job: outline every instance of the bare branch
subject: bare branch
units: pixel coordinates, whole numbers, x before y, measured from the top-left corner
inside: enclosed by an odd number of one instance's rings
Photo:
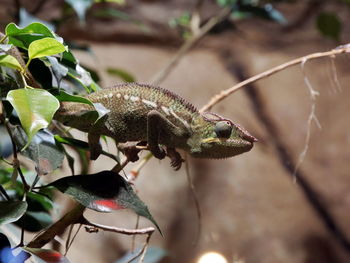
[[[200,109],[200,112],[208,111],[215,105],[233,93],[237,91],[241,88],[247,85],[255,82],[259,80],[267,77],[285,69],[292,66],[303,63],[305,61],[313,59],[338,55],[338,54],[350,52],[350,44],[340,46],[332,50],[325,52],[320,52],[307,55],[290,61],[285,63],[263,72],[241,82],[228,89],[222,91],[216,95],[211,98],[209,102]]]
[[[85,209],[85,207],[80,204],[77,204],[75,208],[74,208],[62,217],[62,218],[47,229],[34,238],[31,242],[29,242],[27,246],[29,247],[36,248],[40,248],[54,239],[54,237],[64,229],[70,225],[73,224],[78,223]]]
[[[109,226],[104,225],[95,223],[89,221],[85,218],[82,218],[80,222],[81,224],[93,227],[94,228],[100,229],[105,231],[117,233],[127,235],[147,235],[152,234],[155,230],[155,228],[151,227],[139,229],[128,229],[115,227]]]

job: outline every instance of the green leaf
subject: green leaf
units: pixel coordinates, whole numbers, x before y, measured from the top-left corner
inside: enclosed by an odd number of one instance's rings
[[[23,150],[22,154],[34,162],[36,171],[40,175],[45,175],[50,173],[63,165],[62,164],[64,158],[64,154],[56,145],[54,137],[50,132],[46,130],[42,130],[35,134],[29,145]],[[24,131],[19,127],[15,127],[13,131],[15,141],[18,147],[21,149],[27,145],[28,141],[27,137]]]
[[[62,192],[71,196],[77,201],[86,207],[99,212],[110,212],[124,208],[128,208],[134,211],[135,213],[148,219],[155,224],[159,231],[161,232],[157,224],[150,213],[147,207],[139,198],[125,179],[119,175],[110,171],[103,171],[95,174],[70,176],[62,178],[49,184],[48,186],[54,186]]]
[[[19,62],[18,62],[16,58],[11,55],[0,55],[0,66],[10,67],[11,68],[21,71],[23,71],[23,69]]]
[[[26,211],[28,204],[24,201],[0,201],[0,225],[9,223],[17,221]]]
[[[69,4],[74,10],[77,14],[80,20],[83,21],[85,20],[86,11],[91,7],[94,1],[92,0],[65,0],[65,2]]]
[[[31,43],[32,42],[39,39],[46,38],[44,37],[56,38],[55,34],[46,26],[40,23],[35,22],[23,28],[18,27],[15,23],[11,23],[6,26],[5,32],[9,39],[9,43],[21,48],[27,49]]]
[[[72,95],[61,90],[58,95],[55,96],[58,100],[62,102],[62,101],[66,101],[82,103],[87,104],[93,106],[93,103],[88,99],[80,96]]]
[[[123,81],[128,82],[135,82],[135,78],[131,74],[124,70],[116,68],[107,68],[107,72],[108,74],[116,76],[122,79]]]
[[[68,137],[62,137],[58,135],[55,135],[55,140],[59,142],[60,143],[65,144],[78,148],[85,150],[89,150],[89,144],[86,142],[76,139]]]
[[[26,247],[22,247],[23,250],[26,251],[32,255],[33,255],[36,260],[36,262],[39,258],[39,261],[38,262],[43,263],[69,263],[69,260],[57,251],[49,249],[33,248]]]
[[[36,40],[32,42],[29,46],[28,51],[29,60],[42,57],[54,55],[66,51],[66,47],[58,41],[56,39],[50,38],[44,38],[42,39]]]
[[[59,103],[57,99],[50,93],[45,90],[37,89],[18,89],[16,90],[11,90],[8,94],[6,99],[8,100],[16,111],[18,115],[22,125],[28,137],[28,141],[27,146],[28,146],[33,137],[39,130],[48,126],[51,121],[54,114],[59,107]]]
[[[318,30],[325,36],[335,40],[339,42],[342,25],[337,14],[332,12],[324,12],[319,14],[316,21]]]

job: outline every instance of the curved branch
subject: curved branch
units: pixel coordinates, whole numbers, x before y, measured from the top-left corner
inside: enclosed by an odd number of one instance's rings
[[[209,102],[200,109],[200,112],[208,111],[215,105],[227,97],[241,88],[247,85],[255,82],[259,80],[267,77],[285,69],[292,66],[303,63],[308,60],[319,58],[326,57],[334,56],[339,54],[344,53],[350,52],[350,42],[349,44],[340,46],[332,50],[325,52],[320,52],[307,55],[290,61],[263,72],[245,80],[239,83],[228,89],[222,91],[216,95],[211,98]]]
[[[151,235],[155,230],[155,228],[151,227],[144,228],[140,229],[129,229],[114,227],[91,222],[87,220],[87,219],[83,217],[80,222],[82,224],[88,226],[105,231],[107,231],[121,234],[128,235]],[[90,231],[92,230],[87,230]]]

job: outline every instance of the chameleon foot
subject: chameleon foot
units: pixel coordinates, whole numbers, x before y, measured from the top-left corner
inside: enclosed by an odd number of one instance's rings
[[[151,147],[150,145],[148,146],[150,151],[151,151],[155,158],[156,157],[158,159],[164,159],[166,155],[166,152],[162,148],[157,145],[158,146]]]
[[[167,155],[171,160],[171,165],[174,169],[176,171],[180,169],[182,164],[184,161],[181,156],[175,149],[176,148],[167,147]]]
[[[139,146],[139,143],[123,143],[125,144],[120,144],[118,145],[118,149],[123,152],[123,153],[127,158],[129,161],[134,162],[138,161],[139,159],[138,152],[142,151],[135,146]]]

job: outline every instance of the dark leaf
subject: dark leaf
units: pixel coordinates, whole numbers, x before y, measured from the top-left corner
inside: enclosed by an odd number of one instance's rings
[[[52,84],[54,81],[54,76],[50,70],[50,69],[45,63],[42,59],[34,59],[29,65],[29,69],[34,78],[36,82],[40,84],[43,89],[48,90],[52,88]]]
[[[5,127],[1,125],[0,126],[0,156],[6,158],[12,154],[13,153],[13,149],[10,136],[8,134]]]
[[[325,36],[338,41],[340,38],[340,36],[342,25],[337,14],[336,13],[328,12],[323,12],[318,15],[317,20],[317,27],[320,32]]]
[[[52,79],[56,81],[54,82],[53,80],[52,86],[57,87],[61,86],[60,85],[61,80],[66,76],[68,72],[68,68],[59,63],[57,58],[55,57],[50,56],[46,58],[48,60],[50,65],[49,66],[51,70],[53,76],[55,77]]]
[[[119,175],[110,171],[104,171],[95,174],[71,176],[62,178],[48,185],[49,186],[54,186],[62,192],[71,196],[83,205],[93,210],[101,212],[110,212],[125,208],[129,208],[139,215],[145,217],[155,224],[159,230],[159,228],[149,211],[147,207],[139,198],[125,179]]]
[[[17,221],[25,212],[28,206],[26,202],[24,201],[1,201],[0,204],[0,224],[5,224]]]
[[[75,59],[75,58],[73,54],[69,50],[64,52],[63,51],[62,59],[60,61],[62,64],[71,68],[75,68],[77,63],[79,62]]]
[[[283,15],[270,4],[267,4],[263,6],[247,5],[242,5],[238,8],[234,10],[233,14],[232,14],[234,18],[241,18],[254,17],[252,16],[258,17],[276,22],[281,24],[285,24],[288,22],[287,21]]]
[[[50,212],[53,207],[53,202],[46,196],[45,195],[49,193],[46,193],[40,194],[33,192],[28,192],[27,195],[28,210],[34,212],[44,212],[42,211]]]
[[[127,82],[135,82],[135,78],[131,74],[124,70],[116,68],[108,68],[107,71],[110,75],[113,75],[118,77],[124,81]]]
[[[31,232],[37,232],[42,230],[47,227],[53,223],[52,219],[49,213],[45,212],[39,212],[27,211],[15,224],[19,226],[25,230]]]
[[[44,175],[49,173],[61,166],[64,158],[64,153],[57,148],[53,135],[49,131],[45,130],[41,130],[34,136],[31,142],[27,148],[23,151],[23,155],[35,162],[36,168],[39,175]],[[20,148],[24,146],[27,142],[27,136],[21,128],[17,126],[13,131],[16,143]]]
[[[0,233],[0,253],[1,255],[1,251],[3,248],[10,247],[11,247],[11,245],[8,239],[4,234]]]
[[[69,263],[69,260],[61,254],[58,252],[54,250],[48,249],[35,248],[23,247],[22,249],[33,255],[36,260],[38,259],[43,260],[38,262],[53,263]]]

